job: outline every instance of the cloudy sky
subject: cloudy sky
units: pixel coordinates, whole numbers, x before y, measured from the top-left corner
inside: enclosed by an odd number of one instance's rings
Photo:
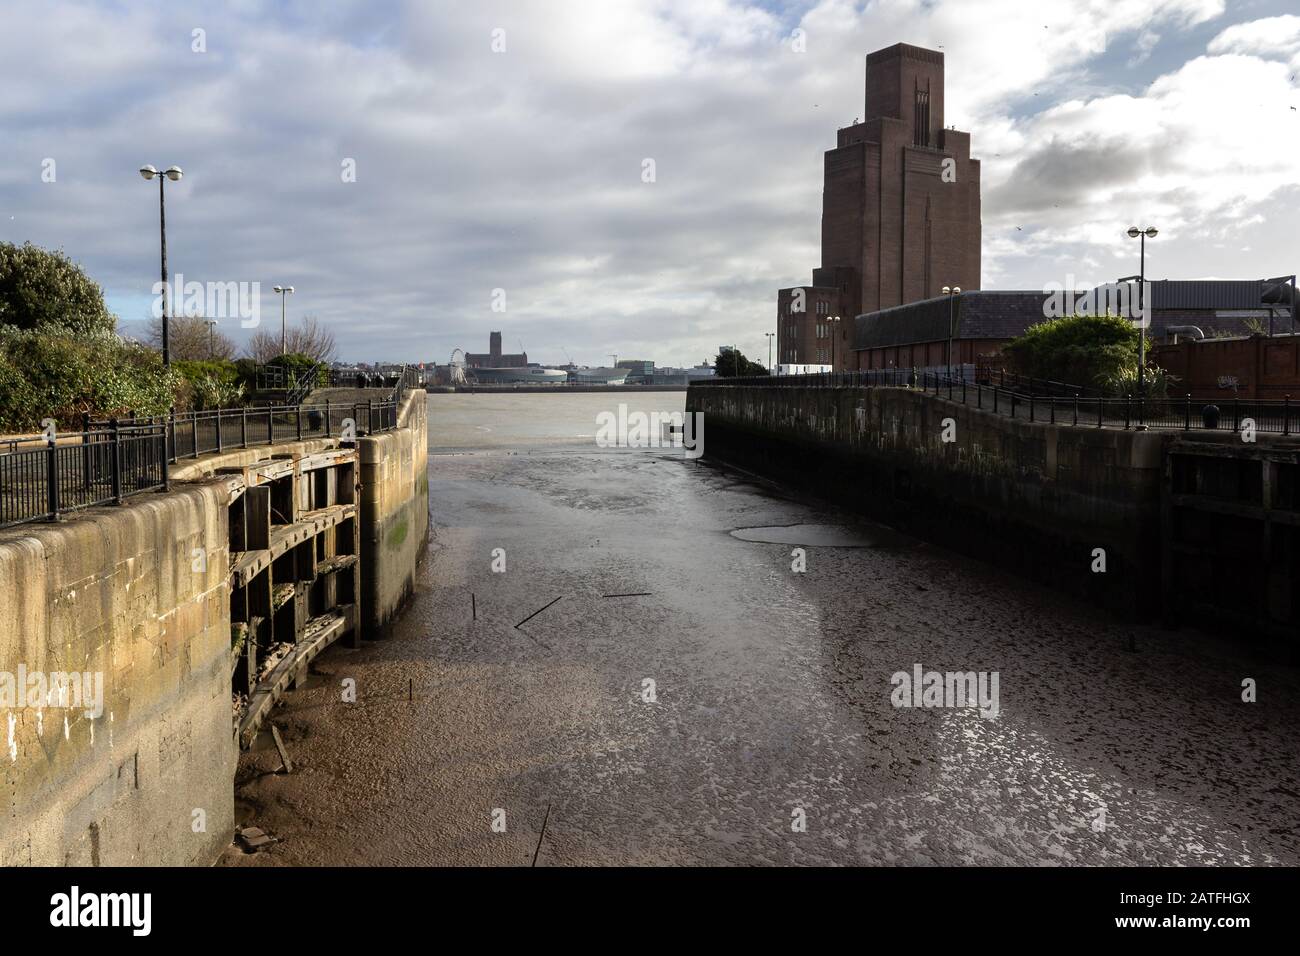
[[[946,123],[972,132],[972,153],[983,161],[983,288],[1041,288],[1049,281],[1106,281],[1137,271],[1137,245],[1122,234],[1129,224],[1157,224],[1161,235],[1147,246],[1152,278],[1261,277],[1295,272],[1300,201],[1300,24],[1291,0],[765,0],[538,0],[168,3],[4,0],[0,51],[0,240],[63,248],[99,282],[125,324],[148,316],[158,269],[157,190],[136,175],[139,165],[182,165],[186,176],[167,193],[169,266],[189,281],[262,282],[265,324],[279,325],[270,285],[294,284],[289,318],[314,313],[335,332],[344,359],[445,360],[455,346],[485,352],[490,328],[540,362],[608,363],[610,353],[680,366],[711,358],[723,342],[765,359],[778,287],[807,283],[819,257],[822,152],[835,144],[835,130],[861,116],[865,53],[901,41],[943,50],[947,60]],[[239,342],[250,334],[232,318],[221,327]],[[654,159],[655,182],[643,182],[643,160]],[[496,289],[504,290],[505,312],[492,311]]]

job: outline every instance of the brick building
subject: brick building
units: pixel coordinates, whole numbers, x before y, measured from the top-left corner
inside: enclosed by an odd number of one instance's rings
[[[946,367],[950,313],[952,317],[952,365],[1000,364],[997,356],[1004,344],[1046,318],[1045,303],[1050,294],[1040,291],[989,291],[966,292],[954,297],[939,296],[857,316],[850,331],[849,357],[840,366],[853,369]],[[1293,323],[1289,287],[1278,287],[1269,280],[1162,280],[1150,282],[1151,324],[1146,333],[1155,357],[1158,343],[1191,330],[1207,337],[1247,336],[1255,329],[1281,334],[1300,329]],[[1240,345],[1209,350],[1205,341],[1197,344],[1195,381],[1215,379],[1224,374],[1285,389],[1287,360],[1280,350],[1254,351],[1265,346]],[[1159,358],[1156,362],[1183,378],[1185,372]],[[1237,361],[1254,370],[1249,375],[1238,371]]]
[[[809,285],[778,291],[777,362],[784,364],[832,364],[839,368],[852,367],[855,316],[936,296],[944,285],[979,289],[981,263],[980,164],[970,157],[970,134],[944,128],[944,54],[901,43],[867,55],[864,120],[838,130],[836,147],[825,152],[822,227],[822,260]]]
[[[490,353],[466,353],[466,365],[470,368],[521,368],[528,366],[528,360],[525,352],[514,354],[502,354],[502,334],[498,331],[491,331],[490,336]]]
[[[1043,320],[1044,293],[1031,291],[964,291],[950,303],[948,296],[940,296],[856,317],[847,367],[852,369],[913,368],[917,369],[946,367],[950,314],[952,319],[953,346],[952,365],[977,364],[982,357],[997,353],[1006,342],[1022,334],[1030,325]]]

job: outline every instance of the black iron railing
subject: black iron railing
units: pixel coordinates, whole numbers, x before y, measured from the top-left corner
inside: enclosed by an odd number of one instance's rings
[[[1102,392],[1097,388],[1026,376],[999,368],[981,367],[975,367],[974,382],[987,386],[996,386],[1006,390],[1012,390],[1024,394],[1064,397],[1102,397]]]
[[[324,363],[318,363],[309,372],[301,376],[289,392],[284,403],[286,405],[300,405],[312,391],[319,386],[322,380],[322,375],[328,371]]]
[[[0,445],[0,527],[36,520],[54,520],[61,514],[96,505],[118,503],[138,493],[167,489],[169,464],[215,452],[314,438],[336,438],[346,442],[371,433],[397,428],[399,402],[387,400],[366,402],[252,406],[171,414],[163,417],[97,420],[84,416],[80,432],[58,434],[53,440],[42,437],[11,439]]]
[[[135,495],[168,488],[166,427],[156,423],[113,422],[109,428],[57,436],[53,441],[42,438],[22,439],[8,443],[10,451],[0,455],[0,527],[36,520],[49,519],[87,507],[120,502]]]
[[[703,379],[692,383],[692,387],[754,386],[807,388],[860,387],[912,388],[999,415],[1028,421],[1086,427],[1149,428],[1243,432],[1251,427],[1255,432],[1291,435],[1299,423],[1289,394],[1280,399],[1233,399],[1217,402],[1193,399],[1189,393],[1181,397],[1104,397],[1041,395],[993,384],[982,384],[927,371],[919,372],[901,369],[884,369],[791,376],[765,376]]]
[[[259,391],[282,391],[286,393],[282,404],[293,405],[303,401],[315,388],[367,388],[384,389],[392,395],[405,388],[417,387],[423,382],[418,367],[403,365],[397,371],[383,372],[354,369],[337,369],[328,367],[323,362],[308,368],[274,365],[258,365],[255,370],[255,383]]]
[[[259,365],[255,367],[255,386],[258,391],[280,391],[291,392],[304,386],[311,387],[328,384],[327,377],[328,369],[321,363],[311,367],[291,366],[276,364]]]
[[[400,400],[406,390],[420,387],[423,383],[419,368],[403,364],[395,376],[390,377],[392,384],[392,389],[388,397],[389,401],[396,402]]]

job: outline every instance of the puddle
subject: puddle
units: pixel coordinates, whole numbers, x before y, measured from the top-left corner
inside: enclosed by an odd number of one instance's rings
[[[857,548],[897,547],[903,545],[903,538],[895,532],[883,527],[873,528],[859,528],[836,525],[803,523],[785,526],[770,526],[736,529],[729,534],[744,541],[802,546],[815,546]]]

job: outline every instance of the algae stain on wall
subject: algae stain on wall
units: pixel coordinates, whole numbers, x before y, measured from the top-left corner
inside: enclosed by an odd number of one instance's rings
[[[405,540],[409,532],[409,520],[404,515],[390,530],[387,535],[386,544],[389,549],[395,550],[401,547]]]

